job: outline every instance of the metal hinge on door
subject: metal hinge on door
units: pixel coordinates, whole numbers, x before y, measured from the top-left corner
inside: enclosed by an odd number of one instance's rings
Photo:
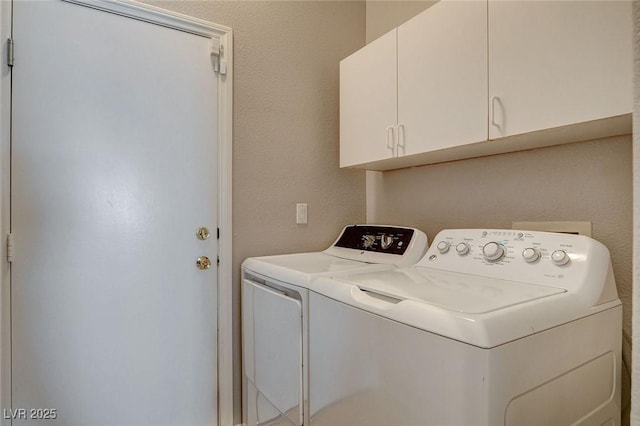
[[[227,71],[227,63],[224,57],[224,46],[219,38],[211,38],[211,55],[214,60],[214,71],[222,75],[226,75]]]
[[[13,261],[14,249],[14,242],[13,237],[11,233],[7,234],[7,259],[8,263]]]
[[[14,42],[12,38],[8,38],[7,41],[7,64],[9,67],[13,67],[14,63]]]

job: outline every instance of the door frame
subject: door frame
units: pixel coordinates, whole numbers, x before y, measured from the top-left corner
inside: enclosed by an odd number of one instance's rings
[[[217,347],[218,379],[218,422],[220,426],[233,425],[233,387],[232,294],[232,175],[233,50],[232,45],[233,34],[231,28],[148,5],[129,0],[62,0],[206,37],[212,39],[212,45],[217,44],[222,47],[218,60],[222,67],[226,67],[226,74],[218,76],[218,140],[217,199],[219,236],[218,243],[218,325]],[[7,65],[8,41],[12,33],[12,1],[0,1],[0,59],[2,63],[0,74],[0,408],[11,408],[11,345],[10,264],[7,260],[7,249],[6,238],[10,231],[10,186],[11,122],[11,68]],[[16,66],[19,70],[19,52],[16,56]],[[0,418],[0,424],[9,424],[5,419]]]

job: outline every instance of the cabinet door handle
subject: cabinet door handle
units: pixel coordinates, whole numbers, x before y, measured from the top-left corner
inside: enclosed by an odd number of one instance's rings
[[[391,150],[392,154],[392,156],[395,156],[394,150],[395,148],[395,141],[394,126],[388,126],[386,130],[387,130],[387,148]]]
[[[403,156],[405,153],[405,126],[404,124],[400,124],[396,127],[398,127],[398,155],[400,155],[399,151],[401,147]]]
[[[500,101],[499,97],[495,96],[494,95],[491,99],[491,124],[495,127],[499,129],[500,129],[500,125],[496,122],[495,108],[496,102],[500,102]]]

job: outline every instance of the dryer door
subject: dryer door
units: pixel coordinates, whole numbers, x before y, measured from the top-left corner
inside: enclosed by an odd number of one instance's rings
[[[244,278],[242,300],[243,322],[243,345],[246,398],[246,419],[248,425],[302,425],[303,416],[302,369],[302,307],[301,296],[293,291],[280,291],[276,288]]]

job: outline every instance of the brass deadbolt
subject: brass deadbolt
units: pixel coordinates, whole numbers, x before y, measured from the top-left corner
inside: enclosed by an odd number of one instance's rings
[[[210,235],[208,228],[204,227],[200,227],[196,233],[197,238],[201,240],[206,240]]]

